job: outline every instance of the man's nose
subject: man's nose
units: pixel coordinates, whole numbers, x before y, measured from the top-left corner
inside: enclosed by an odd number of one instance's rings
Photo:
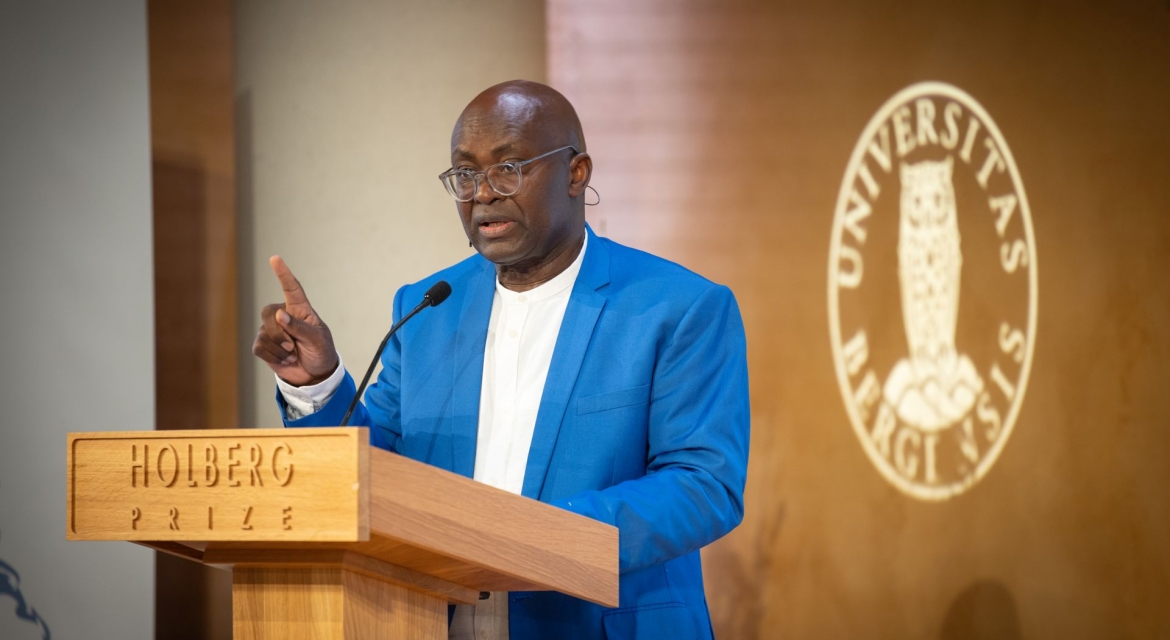
[[[500,197],[498,193],[492,188],[487,179],[486,174],[481,174],[475,176],[475,187],[474,200],[482,204],[489,204]]]

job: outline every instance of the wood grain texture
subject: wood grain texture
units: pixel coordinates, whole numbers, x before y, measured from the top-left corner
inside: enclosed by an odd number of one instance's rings
[[[398,638],[440,639],[447,636],[447,603],[442,599],[339,567],[313,568],[236,567],[233,576],[233,626],[235,640],[376,640]]]
[[[371,449],[371,533],[369,541],[357,543],[318,543],[312,548],[345,549],[455,584],[483,591],[556,590],[607,606],[618,605],[618,529],[536,501],[514,495],[454,474],[379,449]],[[208,551],[260,552],[267,549],[291,550],[308,548],[303,542],[268,542],[222,541],[208,543]]]
[[[70,434],[68,438],[67,533],[68,539],[119,540],[267,540],[357,541],[369,538],[368,482],[363,481],[369,462],[368,436],[364,428],[333,429],[209,430]]]
[[[424,591],[462,602],[468,598],[468,591],[555,590],[608,606],[618,605],[618,532],[616,528],[389,452],[369,448],[366,428],[294,429],[70,434],[67,454],[69,539],[137,540],[171,554],[215,564],[298,561],[313,564],[344,560],[352,571],[375,566],[385,579],[408,581]],[[162,452],[183,450],[190,442],[240,445],[236,452],[280,442],[284,453],[267,471],[260,465],[264,483],[248,484],[250,468],[234,476],[241,486],[185,486],[187,467],[171,465],[174,454]],[[183,518],[192,503],[208,496],[237,506],[244,495],[256,518],[245,531],[238,519],[206,528],[201,519],[192,527]],[[166,518],[148,523],[145,515],[133,521],[134,511],[165,514],[179,504],[179,527],[171,529]],[[299,531],[282,529],[279,513],[291,503]],[[154,467],[142,468],[143,454],[149,444]],[[201,467],[191,482],[206,481],[207,470]],[[368,505],[356,504],[360,496],[367,496]],[[396,574],[382,563],[396,566]],[[368,540],[356,539],[366,531]]]
[[[212,565],[227,567],[255,567],[278,566],[288,568],[309,568],[336,567],[409,588],[451,603],[472,604],[478,600],[479,590],[456,585],[434,577],[387,563],[358,553],[341,549],[251,549],[213,548],[199,556],[199,561]]]
[[[450,582],[484,591],[546,590],[548,586],[531,577],[523,578],[488,566],[484,566],[454,558],[441,552],[422,549],[373,532],[368,542],[354,543],[312,543],[311,547],[304,543],[289,542],[255,543],[234,541],[206,543],[208,549],[219,551],[237,551],[248,553],[267,549],[280,550],[328,549],[352,551],[418,572],[422,572]]]
[[[618,530],[614,527],[534,500],[530,500],[383,450],[371,450],[371,529],[382,536],[426,552],[433,552],[463,563],[608,606],[618,605]],[[451,574],[441,562],[433,566],[412,562],[413,569],[463,584],[461,576]]]

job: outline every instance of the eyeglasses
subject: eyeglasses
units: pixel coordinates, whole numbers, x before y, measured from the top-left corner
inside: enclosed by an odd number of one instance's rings
[[[500,163],[493,165],[482,171],[476,171],[469,169],[451,169],[439,175],[448,193],[460,202],[470,202],[478,190],[481,176],[485,178],[488,184],[498,195],[505,197],[513,195],[519,191],[522,185],[522,168],[531,163],[567,149],[572,150],[575,156],[578,152],[573,146],[569,145],[545,153],[525,161]]]

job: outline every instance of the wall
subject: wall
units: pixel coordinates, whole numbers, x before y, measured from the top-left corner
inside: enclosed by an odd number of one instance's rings
[[[134,430],[154,428],[150,162],[145,3],[61,1],[48,3],[23,3],[6,7],[0,26],[0,213],[0,294],[3,322],[0,345],[4,363],[0,384],[0,562],[0,638],[11,639],[48,637],[35,618],[42,619],[55,638],[150,638],[153,626],[153,553],[126,543],[65,543],[65,434],[70,431]],[[27,606],[24,621],[16,611],[21,601]]]
[[[745,523],[705,553],[708,593],[717,633],[724,638],[1149,638],[1170,635],[1170,513],[1164,493],[1170,484],[1170,416],[1162,392],[1170,382],[1170,220],[1170,120],[1170,11],[1163,2],[1071,3],[787,3],[667,1],[573,3],[549,1],[549,78],[572,99],[583,119],[603,204],[588,212],[595,227],[616,239],[674,259],[734,289],[742,306],[748,335],[754,433]],[[999,128],[1014,159],[1032,215],[1029,231],[1020,207],[1005,225],[1006,240],[1030,237],[1031,261],[1012,275],[1000,266],[997,212],[976,178],[990,152],[981,139],[971,162],[935,143],[896,161],[952,161],[958,228],[946,233],[962,247],[956,348],[970,359],[992,402],[1005,399],[991,365],[1004,366],[1019,410],[1012,430],[992,441],[975,408],[940,431],[911,431],[898,419],[916,466],[881,453],[877,403],[856,402],[867,369],[885,382],[909,347],[901,298],[899,178],[865,155],[878,196],[862,177],[844,180],[851,157],[864,131],[883,103],[907,86],[930,79],[956,85],[976,99]],[[944,487],[969,455],[986,469],[954,495],[914,496],[906,486]],[[844,294],[839,274],[856,266],[842,257],[848,241],[866,260],[860,295]],[[929,482],[924,441],[936,437],[938,477]],[[860,327],[869,331],[868,353],[843,347]],[[1014,341],[1011,328],[1027,329],[1029,291],[1035,293],[1035,328]],[[1011,189],[1010,175],[992,164],[989,188]],[[847,199],[853,188],[870,207],[867,215]],[[855,229],[843,228],[845,209],[854,212]],[[996,328],[1010,321],[1005,348]],[[896,135],[893,115],[879,122]],[[939,118],[948,100],[935,98]]]
[[[544,79],[544,4],[536,0],[510,0],[490,3],[409,1],[390,3],[239,2],[236,8],[236,111],[240,236],[240,287],[241,421],[244,426],[279,426],[271,370],[250,354],[263,304],[282,301],[280,288],[266,261],[279,252],[302,283],[312,303],[332,329],[343,361],[359,377],[389,325],[395,289],[470,255],[454,204],[436,177],[449,166],[450,131],[463,106],[483,88],[510,78]]]

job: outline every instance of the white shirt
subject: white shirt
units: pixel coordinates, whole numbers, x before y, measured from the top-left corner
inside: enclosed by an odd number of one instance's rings
[[[484,353],[474,479],[516,494],[521,493],[529,451],[545,382],[564,314],[587,248],[587,235],[580,252],[569,267],[549,281],[529,291],[517,292],[502,287],[497,278]],[[316,412],[327,403],[344,378],[345,370],[339,356],[339,367],[329,378],[315,386],[295,387],[276,376],[276,381],[287,405],[286,415],[291,420]]]
[[[516,494],[521,494],[528,456],[545,382],[562,322],[586,249],[583,244],[581,252],[567,269],[542,285],[525,292],[517,292],[504,288],[497,279],[485,347],[474,476],[476,480]]]

